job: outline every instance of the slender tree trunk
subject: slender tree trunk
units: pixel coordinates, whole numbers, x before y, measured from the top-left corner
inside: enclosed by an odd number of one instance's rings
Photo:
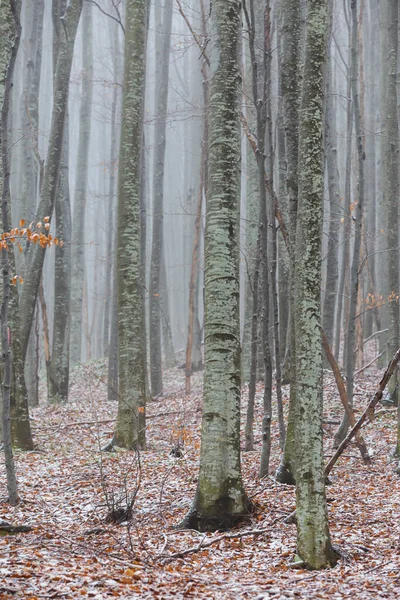
[[[199,480],[193,505],[184,522],[187,527],[205,531],[226,528],[246,514],[248,510],[248,503],[242,483],[240,464],[240,395],[241,389],[239,290],[239,260],[240,154],[241,144],[239,123],[240,99],[240,2],[236,0],[214,0],[211,13],[210,58],[211,65],[209,167],[205,247],[205,371],[204,402]]]
[[[145,323],[142,258],[141,203],[143,127],[146,63],[147,14],[148,4],[147,0],[133,0],[126,6],[124,89],[122,116],[123,127],[121,133],[118,184],[118,231],[117,254],[118,302],[118,345],[119,387],[117,423],[113,443],[126,448],[145,447],[145,413],[147,382],[147,376],[145,360]]]
[[[327,272],[323,310],[323,328],[330,346],[333,344],[335,311],[337,294],[338,274],[339,225],[340,221],[339,215],[340,207],[339,174],[337,154],[336,117],[334,102],[334,90],[331,40],[333,15],[331,10],[329,29],[329,37],[326,76],[326,94],[325,133],[325,155],[329,194],[329,222],[327,256]]]
[[[171,324],[169,303],[168,280],[165,261],[165,251],[163,251],[161,259],[160,282],[160,309],[161,317],[162,335],[165,360],[165,364],[167,368],[172,368],[176,363],[175,354],[173,345]]]
[[[336,322],[335,345],[334,354],[337,360],[339,359],[342,327],[342,317],[344,300],[346,295],[349,265],[351,225],[351,208],[351,166],[353,134],[353,122],[354,112],[351,94],[352,94],[351,81],[351,56],[349,56],[349,61],[350,65],[348,69],[347,104],[347,129],[346,152],[345,184],[344,221],[343,234],[341,239],[343,248],[342,253],[340,276],[338,288],[338,298],[336,314]],[[349,55],[351,52],[351,31],[349,26]],[[346,324],[346,318],[343,318],[343,323]],[[345,352],[343,358],[343,363],[345,363]]]
[[[272,49],[271,12],[270,1],[266,0],[265,7],[264,23],[265,30],[264,34],[265,44],[267,107],[267,124],[266,151],[270,192],[269,199],[270,241],[271,288],[273,331],[274,354],[275,360],[275,378],[279,432],[279,443],[282,450],[284,449],[286,435],[283,410],[282,389],[282,376],[281,361],[279,315],[279,304],[277,278],[278,247],[277,242],[277,230],[275,212],[274,158],[273,135],[272,108],[272,90],[271,86],[272,78]]]
[[[0,5],[0,104],[1,112],[0,135],[1,159],[0,172],[1,208],[3,231],[8,232],[11,224],[9,220],[10,184],[10,153],[9,126],[10,104],[15,63],[21,34],[20,11],[18,4],[13,0],[3,0]],[[3,361],[2,404],[2,418],[3,440],[7,481],[8,502],[12,505],[16,505],[19,501],[15,466],[12,448],[10,403],[12,379],[12,359],[9,338],[10,330],[8,320],[8,309],[10,293],[10,266],[9,255],[14,251],[3,246],[1,250],[2,274],[2,299],[0,311],[1,339]]]
[[[113,244],[115,227],[115,209],[116,183],[118,159],[119,124],[117,122],[117,110],[119,103],[119,88],[120,72],[121,68],[119,56],[120,49],[119,48],[118,24],[113,21],[110,25],[113,42],[114,61],[113,59],[115,86],[114,84],[111,114],[111,138],[109,175],[108,222],[111,227],[111,231],[107,238],[107,245],[106,282],[112,281],[115,264],[115,245]],[[112,313],[114,302],[113,294],[111,285],[107,285],[105,292],[104,323],[103,326],[103,348],[105,357],[109,356],[112,332],[111,323],[113,319]]]
[[[296,310],[294,319],[296,347],[296,381],[295,438],[296,458],[295,465],[296,491],[297,553],[308,568],[319,569],[334,565],[337,559],[331,544],[328,525],[323,458],[322,419],[322,355],[320,326],[321,310],[321,228],[323,208],[323,123],[324,67],[326,51],[327,5],[326,0],[307,0],[307,26],[303,86],[301,102],[299,137],[299,213],[296,238],[296,260],[295,283]]]
[[[164,244],[163,237],[163,215],[164,173],[166,138],[166,119],[168,103],[168,90],[169,62],[173,7],[173,0],[165,0],[162,18],[162,22],[157,25],[160,31],[157,43],[158,48],[156,52],[156,72],[155,111],[156,121],[154,137],[153,205],[153,214],[152,247],[150,277],[150,360],[151,390],[152,396],[158,396],[163,392],[162,369],[161,338],[160,303],[160,282],[161,264]]]
[[[90,147],[92,101],[93,93],[93,60],[92,37],[92,14],[93,8],[90,3],[84,2],[82,13],[82,30],[83,48],[82,71],[82,88],[79,125],[79,138],[77,154],[76,179],[72,234],[73,238],[72,251],[71,300],[70,359],[73,367],[81,361],[81,356],[83,325],[83,286],[85,274],[85,219],[86,213],[89,151]]]
[[[71,0],[63,19],[63,25],[60,29],[60,45],[54,87],[54,101],[48,151],[48,157],[46,163],[42,191],[37,213],[37,219],[39,220],[52,215],[57,193],[61,162],[63,130],[68,101],[69,81],[73,56],[74,43],[82,7],[82,0]],[[36,302],[42,271],[45,253],[45,248],[32,244],[27,255],[27,260],[25,280],[20,299],[21,325],[21,337],[22,355],[25,360],[29,336],[32,324]]]
[[[387,81],[385,109],[384,113],[386,120],[386,138],[384,159],[385,169],[384,201],[387,206],[387,254],[389,299],[388,297],[388,356],[392,357],[400,346],[399,311],[399,178],[399,132],[397,86],[398,52],[399,48],[398,39],[399,8],[396,0],[386,0],[387,20],[387,59],[384,66],[387,70]],[[398,399],[399,372],[397,367],[388,385],[388,398],[397,405]]]
[[[353,254],[350,275],[350,294],[347,345],[346,377],[348,398],[351,405],[353,401],[355,342],[356,315],[359,281],[360,249],[361,250],[364,196],[365,181],[364,176],[364,162],[365,158],[361,125],[361,116],[359,99],[358,56],[359,52],[357,31],[358,23],[357,0],[351,0],[352,30],[352,44],[351,48],[352,70],[352,92],[354,108],[355,128],[357,144],[358,164],[358,200],[355,212],[355,232]],[[345,437],[349,426],[348,418],[345,413],[342,422],[335,436],[335,445],[339,445]]]
[[[32,0],[27,4],[25,17],[27,33],[25,42],[26,56],[26,63],[24,71],[24,87],[21,100],[21,120],[24,134],[23,143],[23,174],[22,197],[20,209],[20,217],[29,221],[33,219],[35,214],[39,189],[40,158],[38,150],[39,101],[42,55],[42,41],[44,6],[44,0]],[[22,380],[22,376],[18,374],[19,362],[14,360],[14,371],[22,385],[22,392],[26,382],[29,402],[32,406],[37,406],[39,402],[38,391],[38,365],[36,349],[36,339],[34,330],[31,330],[25,369],[25,384]],[[13,310],[13,302],[10,302],[10,318]],[[17,355],[15,347],[12,354]]]
[[[298,142],[300,87],[301,44],[302,37],[301,20],[302,13],[301,0],[289,0],[281,3],[281,38],[282,48],[280,73],[286,143],[287,174],[286,180],[289,212],[289,236],[292,241],[290,261],[291,265],[290,318],[290,398],[288,419],[284,455],[275,477],[280,483],[294,484],[294,462],[295,458],[294,441],[294,421],[295,417],[296,389],[295,367],[296,363],[293,319],[294,315],[294,291],[293,287],[295,250],[294,245],[296,234],[298,191]]]

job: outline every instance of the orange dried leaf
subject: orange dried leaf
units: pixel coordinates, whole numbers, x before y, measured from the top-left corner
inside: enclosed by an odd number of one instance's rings
[[[21,228],[24,227],[26,221],[23,219],[21,219],[19,223],[19,225]]]

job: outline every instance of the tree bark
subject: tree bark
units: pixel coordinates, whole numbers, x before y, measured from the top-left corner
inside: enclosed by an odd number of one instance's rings
[[[387,207],[387,255],[389,296],[388,301],[388,356],[393,356],[400,346],[399,305],[399,172],[399,134],[398,111],[397,84],[398,54],[398,25],[399,21],[398,14],[399,10],[398,2],[391,0],[386,0],[387,20],[387,59],[383,67],[387,70],[387,83],[384,115],[386,120],[385,127],[386,137],[384,159],[385,168],[384,201]],[[397,405],[398,395],[399,378],[398,369],[396,369],[389,383],[388,390],[388,398]]]
[[[355,232],[353,254],[350,275],[350,296],[347,341],[346,377],[347,383],[347,393],[350,404],[353,402],[355,333],[358,291],[359,287],[359,271],[362,234],[363,213],[365,180],[364,175],[364,164],[365,156],[363,144],[363,134],[361,126],[361,116],[359,96],[358,58],[359,52],[357,31],[358,27],[358,21],[357,0],[351,0],[352,28],[352,38],[351,55],[352,65],[351,69],[352,79],[352,93],[354,109],[355,128],[357,144],[358,166],[358,199],[355,211]],[[342,422],[335,436],[335,444],[338,445],[344,438],[347,432],[349,424],[347,416],[345,413]]]
[[[70,360],[73,367],[80,363],[81,359],[83,324],[83,286],[85,274],[85,222],[87,198],[88,165],[91,130],[91,117],[93,90],[93,60],[92,37],[92,5],[85,1],[82,12],[82,37],[83,41],[82,74],[82,89],[79,124],[79,138],[77,154],[76,180],[72,232],[73,239],[72,250],[71,299]]]
[[[301,19],[302,13],[301,0],[289,0],[281,3],[281,20],[280,35],[282,43],[281,65],[280,66],[283,113],[286,143],[287,175],[286,180],[289,216],[289,236],[292,241],[292,245],[290,249],[290,269],[291,273],[290,306],[290,394],[289,411],[284,452],[280,466],[275,474],[278,482],[294,485],[294,462],[295,458],[294,443],[294,425],[296,397],[296,387],[295,368],[296,362],[293,317],[294,319],[294,292],[293,285],[295,268],[294,263],[297,215],[298,193],[298,165],[300,82],[302,27]]]
[[[240,2],[236,0],[213,0],[211,16],[210,55],[211,68],[210,107],[209,170],[205,247],[205,369],[204,402],[199,480],[193,505],[184,521],[185,526],[203,531],[209,531],[228,527],[248,513],[248,503],[242,483],[240,464],[240,395],[241,389],[239,291],[239,243],[240,152],[241,146],[239,122],[240,108]]]
[[[299,202],[296,238],[295,305],[294,323],[295,327],[296,385],[296,398],[294,432],[296,456],[295,465],[296,490],[297,552],[307,568],[318,569],[334,566],[337,559],[330,540],[325,492],[325,480],[323,463],[322,414],[322,355],[320,325],[321,313],[321,230],[324,186],[323,169],[323,119],[324,71],[326,54],[327,4],[325,0],[307,0],[307,26],[299,134]]]
[[[127,5],[125,35],[125,65],[124,90],[122,116],[123,127],[121,133],[118,181],[118,231],[117,254],[118,302],[118,350],[119,386],[117,423],[113,443],[126,448],[145,448],[145,415],[147,376],[145,345],[145,319],[144,306],[141,231],[141,200],[143,125],[146,65],[147,12],[148,6],[147,0],[133,0]]]
[[[160,31],[157,43],[155,109],[156,121],[154,139],[153,204],[153,217],[152,246],[149,295],[150,299],[150,319],[149,323],[151,391],[153,397],[160,395],[163,390],[161,342],[160,299],[160,283],[161,263],[163,251],[163,207],[164,185],[164,172],[166,137],[166,119],[168,103],[168,90],[169,62],[173,6],[173,0],[165,0],[162,21],[157,27]]]
[[[20,15],[20,8],[15,0],[3,0],[0,5],[0,106],[1,110],[0,139],[1,156],[0,171],[1,210],[3,231],[8,232],[11,224],[9,220],[10,184],[10,142],[8,138],[9,126],[10,104],[15,63],[21,34]],[[10,268],[9,253],[13,252],[12,248],[8,249],[3,245],[1,251],[3,293],[0,311],[1,339],[3,360],[2,405],[2,428],[7,482],[8,502],[12,505],[16,505],[19,500],[15,467],[12,447],[10,406],[12,370],[12,359],[9,338],[8,308],[10,293]]]

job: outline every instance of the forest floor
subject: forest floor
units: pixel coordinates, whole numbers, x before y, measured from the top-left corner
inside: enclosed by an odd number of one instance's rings
[[[272,423],[273,441],[270,476],[261,480],[257,477],[260,457],[262,388],[257,391],[255,452],[242,454],[243,474],[247,492],[257,507],[255,514],[233,532],[204,535],[191,530],[179,531],[174,528],[188,511],[196,489],[200,441],[201,407],[201,373],[194,376],[191,397],[184,396],[184,371],[171,369],[165,376],[166,397],[151,403],[148,408],[147,451],[140,454],[140,485],[130,523],[114,524],[106,522],[108,505],[126,492],[133,494],[138,483],[138,457],[130,452],[103,453],[99,449],[111,438],[117,405],[107,402],[104,364],[96,362],[78,368],[72,376],[71,401],[67,406],[41,406],[31,411],[36,448],[33,452],[16,454],[21,501],[15,509],[6,504],[3,455],[0,466],[0,517],[15,524],[32,525],[31,532],[0,537],[0,598],[157,598],[264,599],[309,598],[400,598],[400,477],[395,474],[395,464],[390,457],[395,441],[396,411],[379,406],[376,420],[365,428],[364,435],[373,460],[371,466],[364,465],[354,444],[349,447],[332,472],[327,492],[332,540],[346,557],[333,569],[320,572],[291,569],[296,546],[296,527],[282,521],[295,508],[294,489],[275,483],[273,475],[280,459],[277,422]],[[329,374],[324,374],[326,457],[331,455],[332,439],[342,412],[334,382]],[[360,414],[379,380],[379,372],[357,378],[355,390],[356,413]],[[175,458],[170,452],[180,439],[184,441],[183,455]],[[237,536],[254,529],[263,529],[263,534]],[[200,546],[217,539],[205,549]],[[244,388],[244,407],[247,394]]]

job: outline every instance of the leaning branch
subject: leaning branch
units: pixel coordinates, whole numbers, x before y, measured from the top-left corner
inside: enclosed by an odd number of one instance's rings
[[[327,476],[330,472],[340,456],[347,447],[352,439],[361,428],[366,420],[372,421],[374,417],[375,406],[380,402],[384,391],[396,367],[400,360],[400,348],[399,348],[389,364],[387,369],[384,374],[372,399],[364,412],[357,422],[340,445],[333,456],[325,467],[325,475]]]
[[[332,369],[336,382],[339,393],[339,395],[351,426],[354,427],[356,422],[353,410],[349,402],[343,379],[338,365],[335,359],[324,330],[321,329],[322,343],[323,347],[329,363]],[[356,441],[365,464],[370,464],[371,460],[364,441],[360,433],[356,431]]]

